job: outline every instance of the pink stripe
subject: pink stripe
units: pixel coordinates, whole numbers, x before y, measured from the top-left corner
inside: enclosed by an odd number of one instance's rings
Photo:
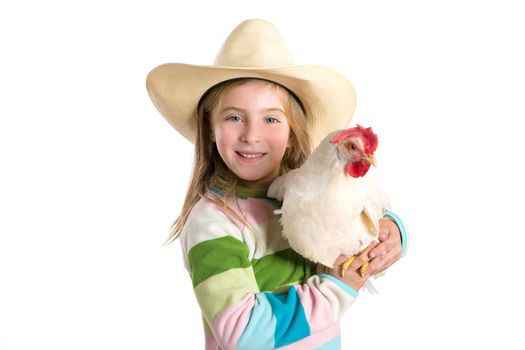
[[[211,332],[206,334],[205,335],[205,350],[220,350],[220,349],[216,340],[212,333]]]
[[[323,294],[316,288],[311,288],[306,284],[302,285],[296,285],[295,288],[298,294],[306,316],[306,318],[310,326],[311,332],[313,334],[322,329],[333,322],[335,318],[334,315],[333,310],[329,302]]]
[[[275,210],[271,205],[264,200],[255,198],[248,198],[248,200],[241,201],[241,207],[245,213],[248,212],[248,222],[251,224],[260,224],[277,218],[273,211]],[[244,209],[242,204],[244,201]]]
[[[295,350],[314,349],[324,345],[339,335],[340,329],[339,322],[336,322],[327,328],[313,335],[303,339],[299,341],[283,347],[277,348],[280,350]]]
[[[212,329],[214,334],[224,342],[221,345],[222,348],[231,349],[235,349],[242,333],[247,325],[250,314],[255,303],[255,294],[248,294],[238,302],[232,305],[217,315],[213,321]]]

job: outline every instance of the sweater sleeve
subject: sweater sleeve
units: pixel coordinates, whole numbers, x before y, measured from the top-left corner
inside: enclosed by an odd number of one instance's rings
[[[224,349],[257,349],[278,348],[292,343],[328,328],[338,321],[342,313],[354,302],[358,293],[330,275],[316,275],[309,277],[305,283],[291,286],[281,293],[260,291],[250,259],[248,247],[242,239],[242,234],[237,226],[225,219],[220,212],[209,210],[189,218],[180,238],[186,264],[191,276],[195,294],[204,317],[220,347]]]
[[[394,221],[398,228],[400,233],[401,243],[402,248],[401,253],[402,258],[406,255],[408,244],[408,233],[405,227],[405,226],[399,216],[392,212],[392,211],[385,209],[383,212],[383,217],[385,218],[389,218]]]

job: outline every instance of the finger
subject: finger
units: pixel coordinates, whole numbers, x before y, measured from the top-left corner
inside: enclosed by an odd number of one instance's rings
[[[334,268],[341,265],[350,257],[345,255],[340,255],[336,260],[334,263]]]
[[[365,276],[375,275],[384,271],[397,261],[399,260],[401,256],[400,252],[390,251],[385,254],[377,257],[371,260],[365,272]]]
[[[399,239],[394,236],[396,235],[391,235],[388,239],[384,241],[379,243],[375,248],[370,251],[369,256],[372,259],[379,256],[385,255],[387,252],[392,251],[397,252],[401,252],[401,244]]]
[[[369,251],[376,246],[377,242],[371,242],[369,246],[357,256],[355,260],[350,264],[349,269],[355,271],[360,268],[363,264],[364,264],[370,261],[369,255]]]
[[[335,261],[333,265],[333,267],[326,267],[326,274],[330,274],[334,273],[338,275],[344,276],[343,266],[342,265],[346,262],[349,257],[341,254]]]
[[[401,244],[401,235],[399,229],[399,228],[395,222],[390,219],[381,219],[380,222],[380,227],[379,240],[382,241],[393,239],[400,244]]]
[[[379,235],[378,237],[379,241],[384,241],[389,237],[390,231],[390,224],[394,224],[393,223],[390,219],[381,219],[379,222],[379,227],[380,225],[379,231]]]
[[[387,243],[383,242],[382,242],[378,244],[372,249],[371,249],[368,255],[369,259],[373,259],[377,257],[385,255],[390,249],[387,248],[389,248]]]

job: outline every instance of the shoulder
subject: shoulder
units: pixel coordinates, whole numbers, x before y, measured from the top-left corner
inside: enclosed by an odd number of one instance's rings
[[[242,236],[241,231],[231,218],[225,214],[224,208],[206,198],[201,198],[192,209],[184,226],[181,233],[180,237],[181,247],[185,256],[194,246],[209,240],[218,239],[229,235],[242,241]]]

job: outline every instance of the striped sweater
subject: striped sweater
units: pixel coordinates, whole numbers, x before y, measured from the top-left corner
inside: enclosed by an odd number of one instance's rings
[[[339,280],[328,275],[315,275],[315,266],[293,251],[282,237],[278,217],[272,212],[280,206],[280,202],[265,197],[267,189],[239,191],[239,197],[228,202],[232,207],[239,208],[245,218],[244,223],[236,219],[221,207],[204,198],[194,206],[181,233],[180,239],[185,266],[190,274],[195,294],[203,315],[206,349],[288,349],[340,349],[340,334],[339,319],[344,312],[355,300],[358,293]]]

